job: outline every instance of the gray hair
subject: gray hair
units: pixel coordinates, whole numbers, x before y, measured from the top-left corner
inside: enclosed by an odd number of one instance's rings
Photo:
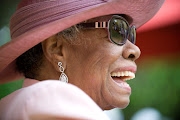
[[[57,34],[57,39],[60,39],[61,34],[63,38],[69,43],[73,45],[77,45],[80,44],[80,40],[78,36],[78,35],[80,32],[82,27],[80,26],[77,27],[76,25],[73,26],[68,28],[58,33]]]

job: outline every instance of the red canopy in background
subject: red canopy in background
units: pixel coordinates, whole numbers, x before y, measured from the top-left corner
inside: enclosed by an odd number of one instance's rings
[[[147,57],[165,57],[169,56],[174,57],[179,57],[180,59],[180,0],[166,0],[164,4],[160,10],[152,19],[137,30],[137,43],[136,41],[137,46],[139,46],[142,52],[141,57],[141,59]]]
[[[137,30],[140,32],[146,31],[159,28],[168,26],[179,23],[180,21],[180,0],[166,0],[162,7],[161,8],[155,16],[149,21],[145,24],[139,29]]]

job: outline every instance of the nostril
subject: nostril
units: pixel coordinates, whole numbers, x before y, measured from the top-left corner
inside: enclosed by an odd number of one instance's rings
[[[135,55],[131,54],[127,57],[130,59],[136,58],[135,57]]]

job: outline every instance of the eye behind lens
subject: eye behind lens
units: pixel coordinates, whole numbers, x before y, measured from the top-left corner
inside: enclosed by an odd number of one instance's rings
[[[111,41],[115,43],[115,44],[122,45],[125,43],[128,37],[129,31],[129,26],[128,24],[122,17],[118,16],[113,16],[111,20],[109,22],[109,32]]]

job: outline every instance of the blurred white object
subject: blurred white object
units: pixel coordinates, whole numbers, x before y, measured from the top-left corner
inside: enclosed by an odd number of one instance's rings
[[[0,46],[1,46],[9,41],[10,41],[10,32],[8,27],[6,26],[2,27],[4,28],[0,28]]]
[[[153,108],[144,108],[135,113],[131,119],[132,120],[162,120],[162,116],[160,112],[157,110]]]
[[[115,108],[116,109],[109,110],[105,110],[104,112],[110,119],[111,120],[124,120],[124,116],[121,109]]]

